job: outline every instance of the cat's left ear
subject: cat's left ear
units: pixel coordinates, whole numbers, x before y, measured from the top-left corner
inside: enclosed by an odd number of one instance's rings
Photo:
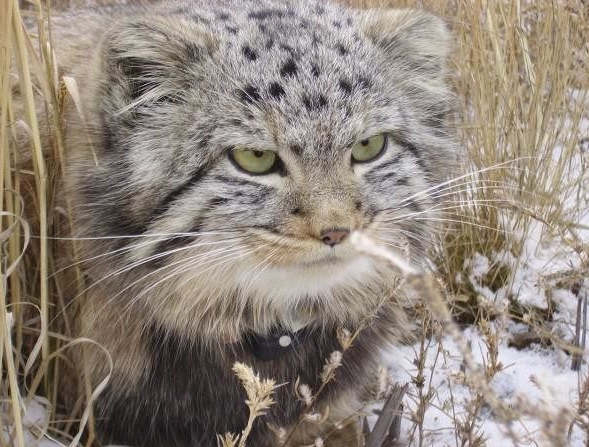
[[[401,9],[388,9],[384,10],[369,10],[364,13],[364,32],[390,59],[401,70],[411,71],[429,78],[441,78],[444,74],[444,67],[452,46],[452,40],[451,35],[446,24],[441,18],[419,10]]]

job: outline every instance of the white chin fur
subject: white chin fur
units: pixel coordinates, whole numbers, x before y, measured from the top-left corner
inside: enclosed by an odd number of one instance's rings
[[[244,266],[237,271],[236,278],[237,282],[242,289],[273,302],[284,300],[284,304],[291,304],[302,298],[307,297],[317,297],[326,298],[333,294],[334,289],[358,289],[376,275],[372,261],[367,257],[359,255],[351,258],[320,261],[306,265],[274,266],[268,267],[257,273],[252,273],[252,266]]]

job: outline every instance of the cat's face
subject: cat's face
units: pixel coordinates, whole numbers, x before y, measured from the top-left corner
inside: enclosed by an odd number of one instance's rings
[[[190,306],[190,290],[212,294],[263,298],[279,306],[296,307],[301,301],[328,299],[335,287],[353,293],[383,274],[381,268],[353,247],[348,234],[358,230],[416,259],[421,258],[435,200],[427,190],[444,178],[451,143],[440,122],[449,109],[448,93],[442,78],[448,36],[438,20],[431,17],[389,12],[388,22],[380,16],[308,4],[261,13],[254,8],[237,16],[221,10],[209,18],[202,14],[188,22],[185,8],[181,17],[124,23],[113,31],[112,42],[105,45],[102,85],[96,100],[95,119],[101,123],[99,165],[87,170],[77,161],[86,178],[80,182],[82,201],[89,211],[80,218],[83,230],[99,236],[135,235],[140,237],[117,240],[123,272],[116,281],[138,274],[138,290],[149,289],[160,307],[172,287]]]

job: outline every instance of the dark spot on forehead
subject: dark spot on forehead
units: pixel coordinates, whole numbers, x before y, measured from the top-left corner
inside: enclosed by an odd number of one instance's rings
[[[342,55],[346,55],[348,54],[348,50],[347,49],[344,45],[340,43],[340,44],[337,45],[337,49],[340,54]]]
[[[295,62],[292,58],[289,58],[284,64],[281,68],[280,73],[282,77],[289,77],[296,76],[298,70],[297,66]]]
[[[346,94],[350,94],[352,91],[352,87],[350,83],[346,80],[344,79],[340,79],[339,84],[340,89]]]
[[[282,43],[280,45],[280,49],[281,49],[288,52],[292,55],[295,53],[295,50],[290,46],[286,44]]]
[[[225,13],[226,12],[222,12],[217,14],[217,18],[220,20],[226,21],[227,20],[230,18],[229,14]]]
[[[265,46],[267,50],[269,50],[273,47],[274,43],[274,39],[273,38],[269,38],[267,41]]]
[[[297,156],[298,156],[302,155],[303,149],[300,145],[296,144],[294,144],[290,146],[291,151]]]
[[[360,77],[359,79],[358,77],[357,84],[359,85],[361,89],[368,89],[372,86],[372,82],[366,77]]]
[[[258,20],[264,20],[269,18],[276,17],[280,18],[284,16],[285,15],[284,11],[277,9],[262,9],[260,10],[251,12],[249,15],[250,18]]]
[[[233,34],[237,34],[238,30],[236,27],[226,26],[225,28],[228,33]]]
[[[325,13],[325,8],[321,6],[318,6],[315,8],[315,12],[319,15],[321,15]]]
[[[322,95],[314,96],[309,96],[305,94],[302,99],[305,107],[307,111],[311,112],[312,111],[317,111],[323,109],[327,106],[327,102],[326,98]]]
[[[319,77],[320,73],[320,71],[318,66],[316,63],[312,63],[311,68],[311,72],[314,77]]]
[[[251,61],[255,61],[257,58],[258,57],[256,51],[251,48],[250,46],[246,45],[242,48],[242,52],[247,59]]]
[[[269,95],[277,99],[280,99],[285,93],[284,89],[280,83],[276,82],[272,82],[269,87]]]
[[[341,22],[336,20],[332,22],[333,26],[338,29],[341,28]]]
[[[259,92],[257,88],[251,85],[246,85],[243,89],[239,91],[240,97],[243,102],[250,103],[256,102],[260,100],[260,96]]]

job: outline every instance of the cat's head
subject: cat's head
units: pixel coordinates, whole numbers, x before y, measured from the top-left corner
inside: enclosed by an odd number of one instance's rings
[[[91,243],[92,255],[118,250],[90,265],[95,281],[108,276],[107,284],[115,284],[121,301],[150,309],[190,325],[195,314],[236,315],[254,325],[263,320],[259,312],[269,312],[273,319],[303,307],[341,320],[356,319],[372,307],[384,291],[373,285],[386,275],[383,265],[359,253],[350,242],[350,232],[360,231],[415,260],[423,259],[429,234],[436,225],[431,218],[436,200],[431,189],[446,176],[454,140],[445,123],[453,102],[445,81],[445,64],[450,37],[441,19],[417,11],[401,10],[360,11],[314,2],[278,2],[270,9],[245,3],[241,12],[220,9],[204,13],[189,5],[159,17],[148,15],[122,20],[110,28],[99,52],[97,86],[88,107],[94,129],[94,146],[72,156],[72,174],[76,180],[80,237],[134,236]]]

